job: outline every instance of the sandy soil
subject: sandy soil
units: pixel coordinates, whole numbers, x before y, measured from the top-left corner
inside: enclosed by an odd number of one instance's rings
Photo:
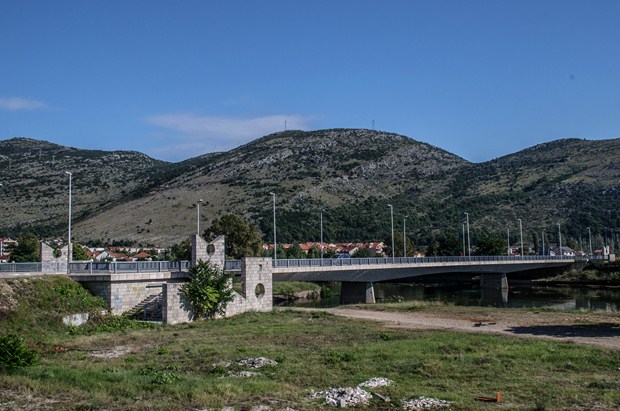
[[[325,309],[307,309],[325,311],[336,315],[358,319],[378,321],[389,327],[416,329],[446,330],[479,333],[489,333],[528,338],[543,338],[580,344],[585,344],[614,349],[620,349],[620,315],[606,315],[557,312],[533,312],[513,310],[485,310],[480,313],[469,309],[459,313],[457,308],[434,312],[420,311],[410,312],[377,311],[366,309],[346,308],[338,307]]]

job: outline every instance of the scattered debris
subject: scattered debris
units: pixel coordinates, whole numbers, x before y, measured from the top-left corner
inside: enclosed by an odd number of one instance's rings
[[[394,382],[386,378],[379,377],[375,377],[370,379],[359,384],[358,383],[358,387],[362,387],[371,388],[387,386],[391,385]]]
[[[402,405],[405,410],[430,410],[449,407],[451,404],[451,402],[445,400],[441,400],[433,398],[423,397],[423,396],[416,399],[408,400],[402,400]]]
[[[373,396],[368,392],[359,387],[339,387],[324,391],[311,393],[311,398],[324,398],[326,405],[334,406],[343,408],[351,406],[363,405],[367,405],[369,401]]]
[[[489,397],[481,396],[474,398],[479,401],[490,402],[496,402],[498,403],[502,401],[502,394],[501,392],[497,392],[496,397]]]
[[[228,373],[229,376],[236,377],[242,377],[249,378],[258,375],[258,373],[250,371],[247,371],[233,372],[232,371]]]
[[[490,322],[486,323],[482,322],[477,322],[472,326],[477,327],[485,326],[490,325],[496,325],[496,322]]]
[[[391,402],[390,398],[386,396],[384,396],[378,393],[371,391],[370,393],[374,396],[378,398],[384,402],[389,403],[387,402]]]
[[[94,350],[89,353],[89,357],[100,358],[105,359],[116,358],[120,357],[129,352],[130,352],[130,348],[126,346],[118,346],[108,350]]]
[[[275,365],[279,364],[276,361],[262,357],[258,357],[256,358],[244,358],[238,361],[238,364],[241,365],[249,366],[251,368],[258,368],[269,365]]]
[[[220,361],[212,364],[211,365],[213,368],[217,367],[221,367],[228,368],[231,364],[230,362],[224,361]]]

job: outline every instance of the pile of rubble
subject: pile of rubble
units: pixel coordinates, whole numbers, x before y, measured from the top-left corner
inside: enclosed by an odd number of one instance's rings
[[[230,371],[228,374],[229,376],[236,377],[243,377],[247,378],[256,376],[258,373],[250,371],[246,371],[234,372]]]
[[[412,410],[416,411],[421,410],[432,410],[449,407],[452,404],[448,401],[432,398],[420,397],[419,398],[410,400],[402,400],[402,405],[405,410]]]
[[[247,357],[249,358],[243,358],[237,361],[236,365],[243,366],[255,369],[260,368],[264,366],[271,365],[275,365],[279,364],[275,361],[267,358],[261,357],[253,358]],[[258,372],[242,370],[237,372],[233,371],[228,371],[228,376],[237,377],[245,377],[247,378],[257,376]],[[219,362],[211,364],[214,369],[220,368],[220,367],[225,369],[231,367],[232,363],[227,361],[219,361]]]
[[[311,399],[324,398],[327,405],[344,408],[360,405],[368,405],[370,400],[374,395],[385,402],[390,402],[390,399],[374,392],[368,392],[363,388],[370,388],[385,387],[394,383],[387,378],[375,377],[361,383],[354,387],[344,387],[332,388],[328,390],[319,392],[311,392]],[[435,410],[448,407],[452,404],[448,401],[424,397],[410,400],[401,400],[402,408],[406,410]]]
[[[251,368],[258,368],[269,365],[275,365],[279,364],[275,361],[264,357],[251,358],[247,357],[249,358],[244,358],[238,361],[238,364],[241,365],[247,366]]]
[[[358,387],[374,388],[378,387],[382,387],[392,385],[393,381],[386,378],[379,377],[375,377],[363,382],[359,384],[358,383]]]
[[[311,398],[325,398],[325,404],[342,408],[347,407],[361,405],[367,405],[372,396],[373,395],[359,387],[337,387],[339,388],[334,388],[324,391],[311,393]]]
[[[388,386],[394,382],[391,380],[379,377],[375,377],[361,383],[354,387],[342,387],[332,388],[328,390],[319,392],[314,392],[311,394],[311,398],[325,398],[325,404],[342,408],[359,405],[367,405],[373,394],[372,394],[362,388],[371,388]]]

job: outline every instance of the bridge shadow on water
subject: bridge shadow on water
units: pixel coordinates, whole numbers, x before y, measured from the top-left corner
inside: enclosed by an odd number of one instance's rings
[[[517,334],[555,337],[560,338],[583,337],[620,337],[620,324],[614,323],[601,323],[599,324],[588,324],[566,325],[551,325],[523,326],[513,327],[505,330]]]

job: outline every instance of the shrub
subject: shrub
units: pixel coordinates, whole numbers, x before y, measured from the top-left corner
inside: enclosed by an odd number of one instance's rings
[[[9,334],[0,336],[0,368],[10,371],[23,367],[33,365],[38,359],[38,351],[29,348],[25,343],[23,338],[16,334]]]
[[[195,318],[209,318],[217,314],[223,315],[228,302],[232,300],[233,296],[232,281],[232,275],[224,273],[221,269],[207,261],[205,262],[201,260],[194,266],[189,269],[190,276],[190,280],[182,286],[181,293],[189,305]]]

